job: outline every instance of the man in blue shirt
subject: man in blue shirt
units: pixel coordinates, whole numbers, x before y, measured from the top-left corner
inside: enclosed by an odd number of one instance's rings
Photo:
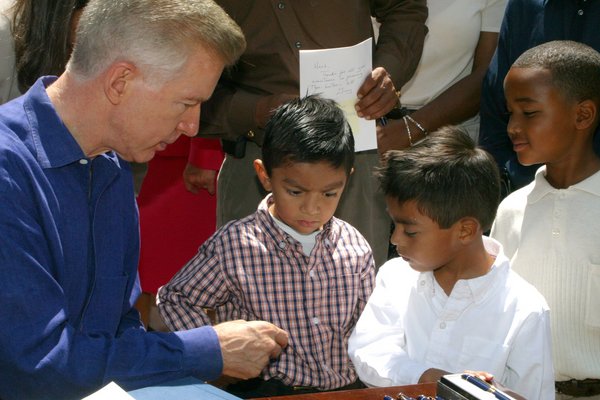
[[[509,178],[513,190],[523,186],[532,181],[538,166],[524,167],[519,164],[507,134],[507,127],[509,116],[506,107],[503,86],[504,79],[512,63],[526,50],[542,43],[554,40],[571,40],[584,43],[600,51],[600,0],[510,0],[507,6],[499,37],[498,46],[483,83],[480,116],[481,120],[479,144],[494,156],[501,170],[506,172],[505,178]],[[600,135],[596,134],[594,147],[600,154]]]
[[[140,291],[137,276],[139,243],[138,222],[130,170],[126,161],[146,162],[183,134],[194,137],[198,129],[200,106],[211,94],[225,65],[231,65],[246,46],[240,28],[211,0],[127,0],[111,2],[91,0],[81,17],[73,54],[62,77],[41,77],[25,95],[0,107],[0,323],[0,397],[4,399],[77,399],[113,380],[128,390],[190,375],[209,381],[223,374],[240,378],[256,377],[272,358],[276,358],[287,341],[287,333],[269,323],[237,321],[175,333],[145,332],[133,305]]]

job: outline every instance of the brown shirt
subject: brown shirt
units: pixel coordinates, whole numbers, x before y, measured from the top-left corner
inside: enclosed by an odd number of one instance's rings
[[[373,35],[371,16],[376,17],[381,24],[378,43],[374,53],[373,67],[383,66],[391,76],[397,89],[410,79],[416,68],[421,55],[426,29],[427,10],[426,0],[222,0],[216,0],[242,28],[247,40],[247,49],[235,66],[223,74],[220,82],[211,99],[203,107],[200,134],[204,136],[219,136],[231,140],[252,130],[257,131],[254,120],[256,102],[262,96],[281,93],[299,95],[299,50],[341,47],[354,45]]]

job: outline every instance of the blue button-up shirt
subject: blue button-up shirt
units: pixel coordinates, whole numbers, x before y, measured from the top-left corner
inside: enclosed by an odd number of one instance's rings
[[[41,79],[23,96],[0,107],[0,399],[80,398],[110,381],[115,381],[127,389],[135,388],[194,374],[208,380],[216,378],[221,372],[222,362],[218,339],[211,327],[176,333],[145,332],[133,305],[139,293],[137,270],[139,244],[138,221],[130,169],[127,163],[111,152],[90,159],[86,157],[55,111],[45,89],[55,78],[47,77]]]
[[[481,146],[492,154],[501,168],[507,168],[511,181],[515,187],[520,187],[532,181],[538,166],[524,167],[519,164],[507,133],[508,116],[503,87],[503,81],[512,63],[526,50],[542,43],[554,40],[571,40],[584,43],[600,51],[600,0],[510,0],[507,6],[499,37],[498,46],[483,83],[480,118],[481,122],[479,141]],[[596,133],[594,147],[600,155],[600,135]]]

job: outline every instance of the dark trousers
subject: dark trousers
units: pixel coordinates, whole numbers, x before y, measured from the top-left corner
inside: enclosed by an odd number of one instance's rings
[[[316,388],[301,386],[289,386],[276,379],[271,379],[267,381],[258,378],[237,382],[222,388],[226,391],[243,399],[267,397],[283,396],[324,392]],[[352,384],[339,388],[334,391],[358,389],[367,387],[359,380]]]

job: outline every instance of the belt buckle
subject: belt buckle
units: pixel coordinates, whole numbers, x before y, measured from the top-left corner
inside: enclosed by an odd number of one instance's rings
[[[310,386],[292,386],[292,390],[296,391],[305,390],[315,390],[315,388]]]

